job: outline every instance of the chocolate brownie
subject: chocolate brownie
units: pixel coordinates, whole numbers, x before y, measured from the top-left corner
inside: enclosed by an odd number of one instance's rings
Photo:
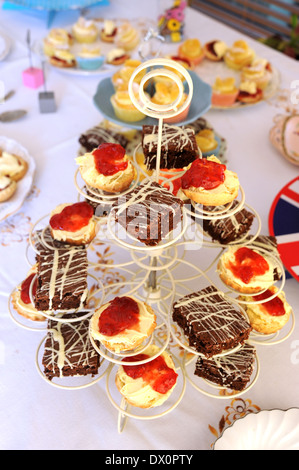
[[[87,152],[91,152],[103,143],[109,142],[119,144],[125,148],[128,143],[128,139],[123,135],[115,131],[106,129],[100,126],[95,126],[88,130],[79,137],[79,142],[84,148]]]
[[[112,213],[115,219],[120,225],[126,229],[127,233],[146,245],[151,246],[155,246],[164,239],[181,223],[183,215],[182,210],[183,202],[160,184],[150,180],[145,180],[136,188],[124,196],[120,197],[117,204],[114,204]]]
[[[88,293],[87,276],[87,269],[88,265],[87,256],[87,250],[83,247],[73,247],[54,242],[47,230],[43,239],[41,236],[42,232],[38,232],[35,238],[37,270],[37,283],[35,296],[34,300],[36,309],[41,311],[56,310],[73,310],[81,308],[85,305]]]
[[[163,123],[162,132],[160,168],[163,169],[180,169],[186,167],[196,159],[199,157],[199,151],[195,136],[193,129],[175,126],[171,126]],[[145,159],[145,163],[148,170],[153,170],[156,168],[156,164],[158,145],[158,125],[144,125],[142,131],[142,146]]]
[[[240,310],[233,304],[226,299],[224,295],[213,286],[208,286],[200,291],[189,294],[174,303],[173,308],[173,319],[182,329],[189,342],[190,347],[207,357],[211,357],[240,345],[248,338],[252,328]]]
[[[244,390],[250,381],[253,371],[256,355],[256,351],[253,345],[246,343],[234,353],[214,358],[207,359],[199,356],[197,360],[194,374],[213,383],[226,388],[238,391]]]
[[[109,215],[112,205],[113,204],[107,204],[102,198],[101,200],[101,195],[103,192],[95,188],[92,188],[92,193],[91,191],[86,185],[84,188],[86,195],[85,200],[93,207],[95,216],[98,217],[105,217]],[[98,193],[98,196],[95,194]],[[95,201],[98,199],[98,202]],[[91,197],[92,199],[89,198]]]
[[[212,218],[203,220],[203,230],[210,235],[213,240],[223,244],[227,244],[239,239],[247,233],[248,233],[254,221],[255,215],[249,211],[244,207],[232,215],[224,218],[216,218],[212,213],[225,209],[225,206],[215,206],[217,207],[204,206],[203,209],[211,214]],[[233,209],[239,204],[238,201],[233,201],[231,208]]]
[[[42,360],[42,364],[44,368],[44,373],[50,381],[55,377],[61,377],[97,375],[100,364],[99,356],[94,348],[90,340],[89,333],[89,319],[72,322],[56,321],[48,320],[48,331],[45,343],[44,352]],[[62,315],[61,318],[75,318],[75,315]],[[84,314],[84,311],[77,314],[78,318]]]

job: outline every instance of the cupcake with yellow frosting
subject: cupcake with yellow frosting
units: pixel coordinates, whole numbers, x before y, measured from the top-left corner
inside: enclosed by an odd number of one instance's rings
[[[239,92],[237,100],[244,103],[255,103],[259,101],[263,98],[263,92],[262,90],[258,88],[256,83],[251,81],[246,81],[241,83],[239,87]]]
[[[74,54],[72,53],[68,50],[63,50],[57,49],[50,58],[50,62],[53,66],[61,68],[71,68],[76,66],[76,60]]]
[[[204,59],[205,55],[204,50],[201,45],[200,41],[197,39],[187,39],[179,46],[178,53],[179,57],[187,59],[190,63],[192,68],[193,68],[197,65]]]
[[[122,121],[127,122],[132,122],[139,121],[145,118],[145,114],[135,107],[131,100],[126,84],[125,86],[121,87],[121,85],[111,97],[110,100],[116,117]],[[139,90],[138,84],[134,84],[133,88],[135,96],[138,96],[138,88]]]
[[[46,38],[44,38],[43,43],[43,49],[46,56],[52,56],[55,51],[59,49],[68,50],[71,45],[72,45],[74,41],[72,35],[68,33],[65,29],[59,28],[52,28]]]
[[[127,59],[124,64],[118,71],[114,73],[111,79],[114,87],[116,89],[120,86],[124,88],[128,86],[129,81],[133,73],[138,66],[141,65],[141,61],[140,61],[136,59]],[[140,84],[141,81],[146,72],[147,71],[143,70],[138,73],[134,79],[134,83]]]
[[[151,99],[152,102],[159,105],[167,105],[173,103],[177,99],[179,92],[178,86],[173,82],[159,82],[155,84],[155,92]],[[187,117],[190,107],[190,104],[187,108],[175,116],[173,117],[162,119],[167,123],[177,123],[183,120]],[[177,106],[179,109],[183,105],[186,100],[188,95],[184,92],[181,99]]]
[[[224,79],[217,77],[214,84],[212,88],[212,105],[214,106],[227,107],[231,106],[236,102],[239,92],[235,82],[235,78],[231,77],[225,78]]]
[[[119,27],[118,32],[116,38],[116,43],[118,47],[122,48],[126,51],[132,51],[139,44],[140,38],[139,32],[128,22],[125,22]]]
[[[264,90],[268,85],[272,77],[272,71],[271,66],[267,60],[260,58],[256,58],[250,65],[243,67],[241,74],[241,80],[245,82],[246,81],[255,82],[259,89]]]
[[[212,155],[217,156],[219,151],[219,143],[215,136],[214,131],[211,129],[201,129],[195,136],[196,142],[202,153],[203,157],[211,156]]]
[[[79,67],[85,70],[94,70],[98,69],[103,65],[105,60],[105,56],[102,55],[99,47],[95,48],[93,48],[83,47],[76,57],[76,60]]]
[[[96,41],[98,36],[98,29],[96,25],[93,20],[88,20],[82,17],[81,16],[75,24],[74,24],[72,29],[75,39],[80,43],[92,43]]]
[[[249,47],[246,41],[243,40],[239,40],[234,42],[233,46],[227,50],[224,56],[224,60],[227,66],[235,70],[240,70],[244,67],[250,65],[254,59],[255,53],[253,49]]]

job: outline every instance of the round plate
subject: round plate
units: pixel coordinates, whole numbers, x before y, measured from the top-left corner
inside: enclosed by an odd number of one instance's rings
[[[143,125],[153,125],[157,124],[157,119],[149,117],[147,117],[140,121],[130,122],[121,121],[116,117],[112,106],[110,100],[111,97],[115,92],[113,85],[110,78],[106,78],[99,83],[96,93],[93,99],[96,106],[98,108],[105,118],[119,125],[125,125],[128,127],[141,130]],[[181,126],[189,124],[207,112],[211,106],[211,100],[212,90],[210,86],[199,78],[197,74],[191,71],[190,75],[193,81],[193,97],[187,119],[184,120],[177,123]]]
[[[224,430],[223,435],[214,443],[214,450],[299,450],[299,409],[293,408],[288,410],[264,410],[257,413],[248,414],[243,418],[236,420],[231,426]]]
[[[299,175],[297,177],[284,186],[280,192],[277,195],[272,204],[269,215],[269,231],[270,235],[275,236],[277,240],[277,245],[281,260],[289,274],[299,282]]]
[[[0,34],[0,61],[4,60],[9,53],[11,48],[11,39],[5,35],[1,33]]]
[[[12,198],[7,201],[0,203],[0,222],[4,220],[10,216],[18,211],[21,207],[25,199],[31,188],[35,170],[35,162],[26,149],[16,141],[7,138],[3,136],[0,136],[0,148],[6,151],[17,155],[23,158],[27,161],[28,165],[28,170],[24,178],[17,183],[17,189],[15,193]]]

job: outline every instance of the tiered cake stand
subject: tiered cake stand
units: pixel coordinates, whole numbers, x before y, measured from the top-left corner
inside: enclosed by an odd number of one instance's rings
[[[107,211],[107,215],[98,218],[97,240],[116,247],[119,261],[109,264],[92,259],[93,250],[89,250],[89,274],[90,296],[81,318],[91,318],[95,309],[108,302],[118,295],[130,295],[150,305],[157,315],[157,327],[149,339],[131,353],[113,353],[90,337],[93,346],[101,358],[100,375],[92,378],[60,378],[50,381],[44,376],[42,369],[42,348],[45,338],[39,344],[36,355],[36,365],[41,376],[53,386],[70,389],[84,388],[99,382],[102,378],[106,377],[106,390],[108,399],[118,411],[118,431],[123,431],[128,418],[147,420],[158,418],[174,410],[183,398],[188,382],[200,393],[216,399],[225,399],[232,396],[236,397],[248,391],[257,381],[260,370],[259,360],[257,355],[251,381],[242,392],[231,391],[213,384],[194,375],[194,361],[201,355],[190,346],[182,331],[172,321],[172,304],[185,295],[199,290],[207,285],[211,285],[217,288],[227,300],[238,306],[246,317],[246,313],[238,296],[238,292],[227,288],[218,277],[216,268],[218,259],[228,246],[212,241],[203,231],[201,222],[205,219],[220,219],[229,217],[246,206],[255,214],[255,221],[251,230],[251,236],[246,235],[232,244],[257,247],[254,242],[261,230],[260,218],[254,209],[246,204],[244,191],[241,186],[237,206],[227,205],[225,209],[207,213],[199,204],[184,205],[182,224],[157,246],[149,247],[131,237],[113,220],[111,208],[119,199],[138,185],[142,171],[137,164],[135,151],[133,162],[136,170],[136,178],[126,193],[113,195],[89,188],[80,178],[79,171],[75,175],[75,184],[80,198],[88,199]],[[178,63],[165,59],[153,59],[145,62],[137,68],[130,80],[129,87],[130,96],[135,106],[147,115],[158,120],[158,142],[157,163],[155,171],[151,178],[163,185],[165,182],[171,191],[172,181],[180,175],[176,171],[171,178],[160,167],[163,119],[175,116],[184,110],[191,102],[193,90],[192,80],[187,70]],[[178,381],[172,394],[164,404],[156,408],[142,409],[128,405],[125,399],[120,399],[120,395],[114,383],[115,371],[120,364],[126,364],[125,359],[130,356],[130,365],[145,363],[168,349],[175,363]],[[170,105],[158,106],[150,102],[143,90],[149,80],[158,75],[166,76],[175,82],[179,89],[179,97]],[[253,332],[249,339],[250,343],[265,346],[274,345],[287,339],[294,329],[294,314],[284,329],[273,335],[263,335]],[[36,252],[35,239],[37,231],[42,234],[40,241],[47,247],[47,231],[49,215],[36,222],[32,230],[26,256],[29,266],[33,265]],[[61,312],[41,312],[46,321],[32,327],[32,321],[20,320],[14,311],[10,296],[9,309],[13,320],[21,326],[34,331],[47,331],[47,320],[75,322],[61,317]],[[158,353],[150,359],[132,362],[132,358],[143,351],[152,343],[159,347]],[[284,269],[279,258],[267,251],[267,255],[282,274],[277,294],[282,291],[285,281]],[[143,69],[149,70],[142,80],[138,99],[133,92],[133,84],[135,76]],[[101,283],[98,273],[100,269],[104,272],[107,268],[118,273],[117,278],[113,278],[107,283]],[[188,84],[189,94],[183,106],[179,106],[183,92],[182,81],[176,72],[182,74]],[[196,263],[188,259],[195,249],[198,255]],[[218,355],[228,357],[242,346]],[[266,253],[263,247],[258,247],[261,254]],[[144,173],[142,178],[150,178]],[[253,300],[244,303],[257,303]]]

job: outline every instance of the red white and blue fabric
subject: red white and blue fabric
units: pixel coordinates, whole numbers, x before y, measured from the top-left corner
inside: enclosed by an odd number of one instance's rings
[[[293,276],[299,283],[299,176],[298,176],[283,187],[274,200],[270,210],[269,219],[269,233],[276,237],[281,260],[285,267],[287,277]]]

